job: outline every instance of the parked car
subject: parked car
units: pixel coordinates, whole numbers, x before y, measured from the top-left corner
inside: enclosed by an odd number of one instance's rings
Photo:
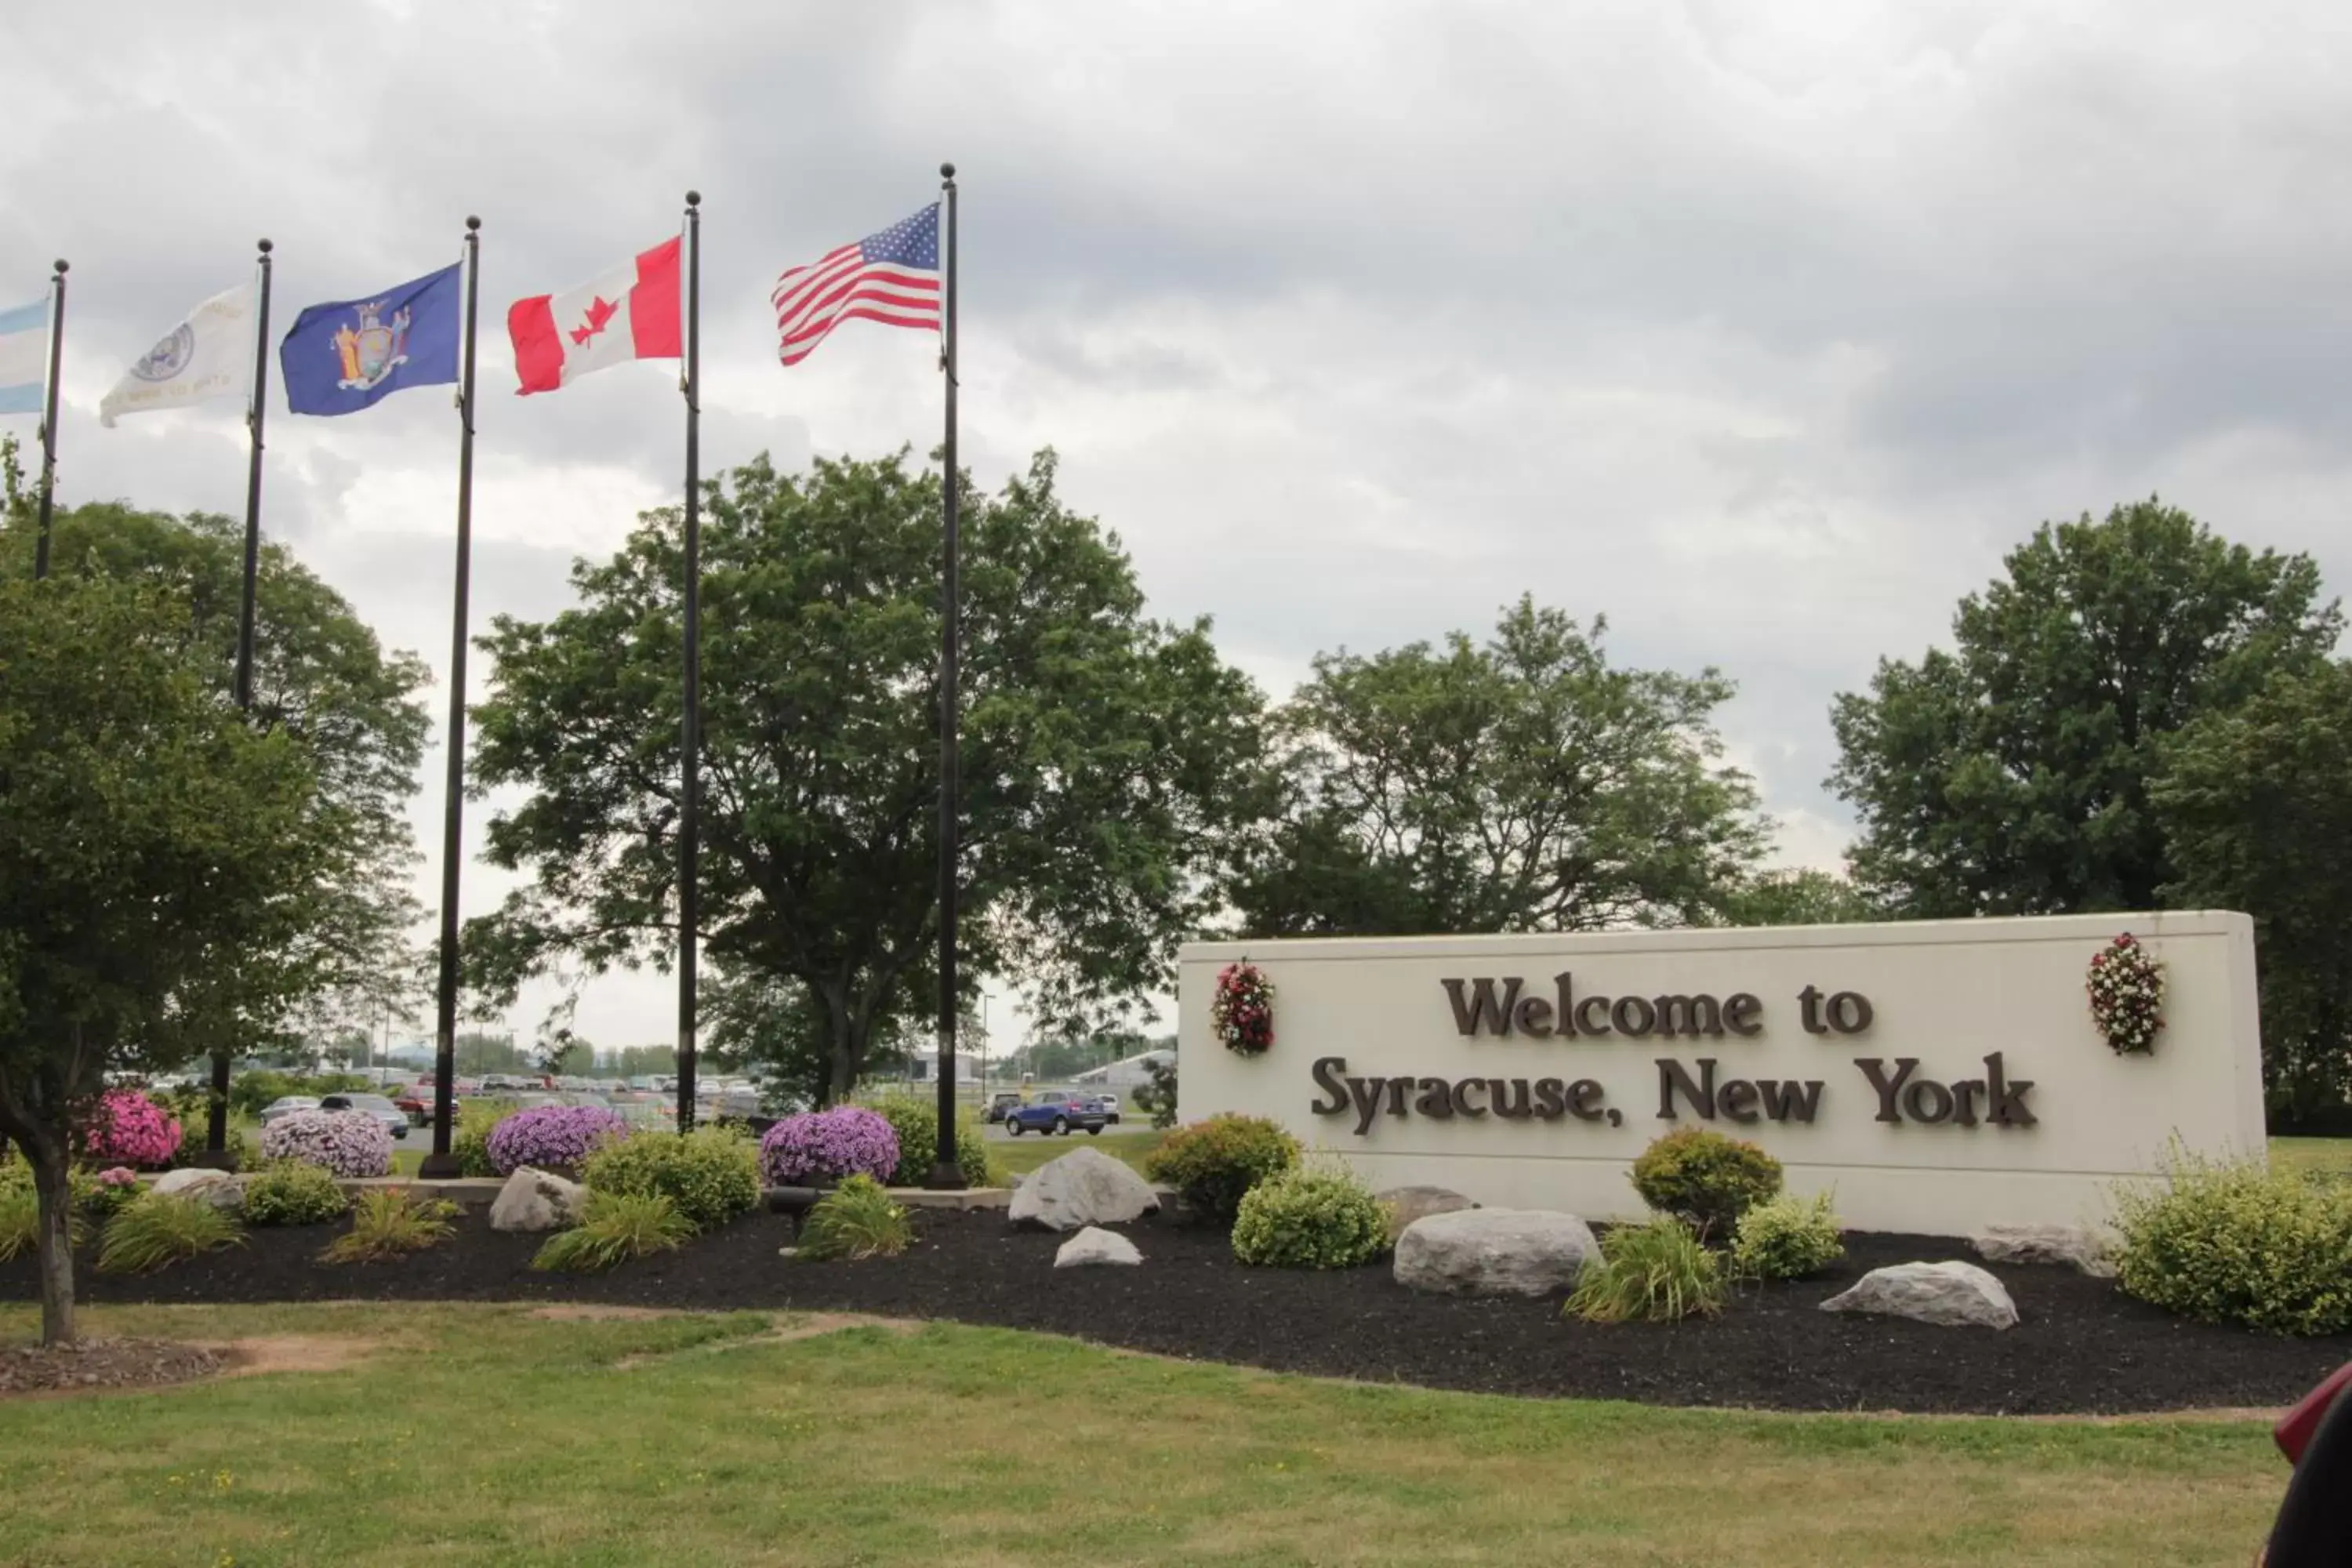
[[[1120,1121],[1120,1104],[1118,1097],[1113,1093],[1099,1093],[1091,1097],[1095,1107],[1104,1113],[1107,1122],[1116,1125]]]
[[[998,1123],[1006,1121],[1008,1112],[1022,1103],[1021,1097],[1017,1092],[999,1092],[993,1097],[986,1110],[985,1121],[990,1123]]]
[[[1008,1133],[1015,1137],[1025,1131],[1067,1135],[1074,1130],[1083,1130],[1090,1135],[1098,1135],[1106,1122],[1105,1115],[1090,1100],[1055,1090],[1042,1091],[1034,1101],[1010,1109],[1004,1121]]]
[[[355,1111],[373,1116],[382,1122],[394,1139],[404,1139],[410,1127],[409,1117],[383,1095],[366,1093],[336,1093],[323,1097],[319,1103],[319,1109],[330,1111]]]
[[[281,1097],[272,1102],[260,1112],[259,1121],[264,1127],[296,1111],[320,1109],[320,1101],[317,1097],[297,1095]]]
[[[432,1085],[421,1085],[392,1097],[394,1105],[406,1116],[413,1126],[425,1126],[432,1120],[435,1105],[435,1092]]]

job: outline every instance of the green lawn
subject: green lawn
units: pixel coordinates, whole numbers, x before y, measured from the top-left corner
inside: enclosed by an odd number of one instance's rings
[[[1066,1137],[1045,1134],[1024,1134],[1017,1138],[989,1141],[988,1148],[992,1164],[1000,1165],[1007,1174],[1029,1173],[1076,1146],[1089,1145],[1141,1171],[1143,1159],[1163,1141],[1167,1133],[1146,1127],[1131,1129],[1123,1124],[1093,1136],[1076,1132]]]
[[[1522,1401],[1339,1384],[1121,1354],[1049,1337],[938,1324],[907,1334],[868,1326],[784,1342],[769,1337],[793,1320],[761,1313],[552,1323],[520,1307],[352,1305],[87,1310],[89,1331],[200,1337],[355,1337],[371,1353],[353,1368],[268,1374],[146,1394],[0,1403],[0,1561],[91,1568],[343,1564],[690,1565],[932,1563],[990,1568],[1032,1563],[1701,1565],[2245,1564],[2262,1537],[2286,1476],[2260,1423],[1947,1421],[1660,1411],[1616,1404]],[[0,1307],[0,1343],[31,1336],[34,1313]]]
[[[2283,1166],[2336,1180],[2352,1181],[2352,1139],[2330,1138],[2273,1137],[2268,1142],[2273,1166]]]

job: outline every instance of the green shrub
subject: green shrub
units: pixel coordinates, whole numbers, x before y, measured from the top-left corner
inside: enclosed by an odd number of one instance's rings
[[[534,1269],[582,1272],[607,1270],[622,1262],[675,1248],[694,1237],[696,1229],[668,1195],[656,1192],[618,1193],[590,1190],[579,1226],[551,1236],[531,1260]]]
[[[457,1101],[451,1133],[451,1154],[459,1163],[462,1177],[493,1177],[499,1174],[488,1152],[488,1137],[497,1123],[520,1109],[514,1101],[506,1100],[473,1100]]]
[[[1243,1198],[1254,1185],[1296,1165],[1300,1152],[1297,1140],[1272,1120],[1224,1113],[1173,1131],[1146,1159],[1146,1174],[1176,1188],[1189,1207],[1228,1224],[1236,1217]]]
[[[648,1131],[606,1143],[588,1157],[582,1176],[589,1189],[624,1195],[666,1194],[697,1233],[707,1231],[758,1206],[761,1192],[757,1147],[739,1133],[723,1128],[703,1128],[684,1135]]]
[[[321,1252],[321,1260],[331,1263],[390,1261],[434,1246],[453,1234],[458,1206],[445,1200],[420,1197],[408,1188],[378,1188],[362,1193],[352,1209],[352,1227]]]
[[[911,1094],[887,1094],[864,1102],[889,1123],[897,1138],[900,1154],[899,1163],[888,1184],[905,1187],[923,1186],[936,1157],[939,1127],[936,1105]],[[958,1169],[968,1187],[993,1186],[987,1149],[976,1120],[958,1116],[956,1149]]]
[[[1388,1248],[1388,1214],[1361,1178],[1351,1170],[1337,1163],[1328,1168],[1300,1166],[1281,1172],[1254,1185],[1241,1199],[1231,1238],[1234,1258],[1244,1265],[1322,1269],[1352,1268],[1372,1260]]]
[[[29,1179],[21,1181],[0,1179],[0,1262],[37,1249],[39,1225],[37,1192]]]
[[[1745,1279],[1783,1280],[1807,1278],[1842,1258],[1844,1248],[1832,1193],[1822,1193],[1808,1200],[1785,1194],[1748,1209],[1737,1221],[1730,1257],[1734,1275]]]
[[[201,1196],[155,1194],[150,1191],[117,1213],[103,1229],[97,1266],[102,1273],[142,1273],[230,1245],[241,1245],[245,1239],[235,1218]]]
[[[1711,1316],[1721,1310],[1727,1295],[1727,1281],[1719,1259],[1682,1219],[1662,1215],[1644,1225],[1615,1226],[1601,1239],[1601,1258],[1588,1261],[1577,1287],[1566,1303],[1563,1312],[1593,1322],[1611,1323],[1631,1321],[1672,1321],[1694,1315]]]
[[[2176,1145],[2167,1161],[2163,1184],[2119,1184],[2115,1198],[2121,1240],[2116,1256],[2118,1285],[2127,1295],[2198,1320],[2235,1324],[2274,1334],[2330,1335],[2352,1331],[2352,1188],[2310,1182],[2289,1171],[2271,1172],[2263,1162],[2213,1162],[2189,1154]]]
[[[1162,1130],[1174,1128],[1177,1119],[1179,1063],[1171,1058],[1148,1060],[1143,1064],[1148,1081],[1135,1089],[1133,1098],[1136,1108],[1147,1111],[1151,1128]]]
[[[1658,1138],[1633,1162],[1632,1184],[1650,1208],[1684,1219],[1706,1236],[1727,1234],[1747,1209],[1775,1195],[1781,1189],[1782,1171],[1780,1163],[1756,1144],[1700,1128],[1685,1127]]]
[[[908,1211],[891,1198],[886,1189],[869,1176],[859,1174],[848,1177],[811,1208],[801,1225],[796,1257],[815,1260],[840,1259],[855,1260],[896,1256],[905,1251],[914,1237]]]
[[[257,1226],[312,1225],[329,1222],[344,1215],[351,1204],[333,1174],[321,1166],[306,1162],[289,1160],[271,1163],[245,1179],[244,1216],[247,1225]]]

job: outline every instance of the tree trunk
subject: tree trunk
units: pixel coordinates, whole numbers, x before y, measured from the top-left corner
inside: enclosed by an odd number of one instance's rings
[[[38,1205],[37,1264],[42,1295],[42,1342],[47,1346],[75,1340],[75,1298],[70,1224],[72,1205],[68,1152],[63,1140],[46,1138],[28,1143],[23,1150],[33,1171]]]

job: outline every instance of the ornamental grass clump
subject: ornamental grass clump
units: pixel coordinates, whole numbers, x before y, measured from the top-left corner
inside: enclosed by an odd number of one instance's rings
[[[1246,1265],[1313,1269],[1349,1268],[1373,1260],[1388,1248],[1388,1212],[1353,1170],[1337,1165],[1297,1167],[1279,1173],[1250,1188],[1241,1199],[1231,1236],[1235,1259]]]
[[[849,1176],[809,1210],[801,1226],[795,1257],[809,1260],[857,1260],[901,1255],[914,1238],[909,1211],[891,1198],[885,1187],[868,1175]]]
[[[436,1245],[454,1233],[458,1206],[445,1200],[420,1197],[408,1188],[386,1188],[363,1193],[352,1209],[352,1228],[324,1249],[320,1258],[327,1263],[376,1262],[395,1260]]]
[[[709,1230],[756,1207],[761,1197],[758,1151],[743,1135],[725,1128],[707,1127],[684,1135],[653,1131],[603,1143],[588,1157],[581,1174],[590,1190],[625,1195],[664,1195],[697,1233]]]
[[[530,1261],[533,1269],[580,1272],[604,1270],[632,1259],[678,1247],[696,1235],[696,1228],[667,1194],[650,1192],[625,1194],[590,1190],[579,1225],[551,1237]]]
[[[1566,1314],[1601,1324],[1633,1321],[1674,1321],[1691,1316],[1712,1316],[1722,1310],[1727,1296],[1727,1281],[1720,1260],[1683,1220],[1663,1214],[1643,1225],[1615,1226],[1601,1239],[1601,1258],[1587,1261],[1578,1285],[1562,1309]]]
[[[106,1091],[95,1104],[75,1146],[79,1156],[83,1162],[126,1165],[141,1169],[163,1169],[180,1149],[183,1134],[182,1124],[142,1093],[120,1089]]]
[[[2118,1286],[2126,1294],[2188,1317],[2284,1335],[2332,1335],[2352,1331],[2352,1186],[2314,1182],[2290,1171],[2272,1171],[2261,1161],[2221,1162],[2190,1154],[2176,1142],[2168,1155],[2161,1184],[2122,1184],[2113,1192],[2120,1242],[2116,1253]]]
[[[1696,1127],[1685,1127],[1655,1139],[1633,1163],[1630,1180],[1648,1206],[1687,1222],[1704,1236],[1719,1237],[1728,1234],[1745,1210],[1773,1196],[1780,1190],[1783,1171],[1779,1162],[1754,1143]]]
[[[381,1177],[392,1173],[394,1145],[391,1131],[374,1117],[361,1111],[297,1110],[268,1125],[261,1134],[261,1151],[265,1160],[296,1160],[319,1166],[345,1180]]]
[[[39,1233],[37,1194],[27,1168],[20,1163],[0,1165],[0,1263],[37,1249]]]
[[[143,1273],[225,1247],[245,1243],[236,1220],[201,1195],[161,1194],[149,1192],[124,1207],[107,1223],[101,1236],[97,1268],[105,1273]]]
[[[295,1159],[268,1163],[245,1179],[243,1210],[245,1222],[251,1226],[299,1226],[328,1223],[343,1215],[351,1205],[336,1176],[322,1167]]]
[[[614,1110],[600,1106],[545,1106],[518,1111],[498,1121],[488,1135],[486,1150],[494,1174],[505,1176],[522,1167],[579,1169],[602,1142],[629,1135],[629,1123]]]
[[[1733,1272],[1737,1278],[1763,1280],[1785,1280],[1807,1278],[1821,1271],[1844,1254],[1842,1229],[1832,1206],[1833,1194],[1821,1193],[1809,1199],[1785,1194],[1748,1209],[1736,1223],[1730,1255]]]
[[[838,1106],[825,1110],[802,1113],[779,1120],[760,1141],[761,1166],[770,1183],[783,1185],[840,1181],[860,1173],[884,1184],[892,1178],[900,1162],[900,1143],[888,1121],[874,1110],[859,1106]]]
[[[1229,1223],[1235,1218],[1244,1197],[1255,1184],[1296,1165],[1300,1154],[1297,1140],[1272,1120],[1226,1113],[1175,1130],[1146,1159],[1146,1175],[1176,1188],[1188,1207],[1213,1220]]]

